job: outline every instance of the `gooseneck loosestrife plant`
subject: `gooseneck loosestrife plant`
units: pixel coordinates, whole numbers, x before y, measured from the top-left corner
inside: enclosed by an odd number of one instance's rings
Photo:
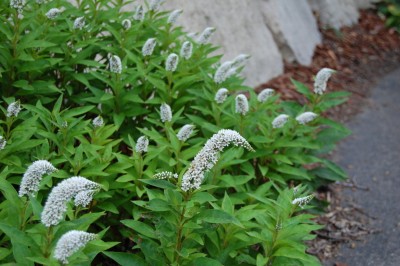
[[[304,96],[304,105],[279,99],[279,93],[267,87],[258,94],[244,85],[240,74],[250,56],[243,53],[223,63],[211,41],[215,28],[209,27],[197,34],[187,34],[177,23],[185,10],[163,11],[162,4],[166,1],[154,0],[135,6],[132,11],[126,11],[127,0],[35,1],[9,0],[1,2],[0,86],[2,91],[0,107],[0,261],[7,264],[26,265],[98,265],[102,264],[141,265],[320,265],[319,261],[307,253],[304,241],[313,238],[312,231],[321,227],[313,222],[308,210],[315,205],[314,192],[318,186],[346,178],[344,171],[324,155],[334,148],[336,142],[350,133],[342,125],[326,117],[325,111],[347,100],[348,92],[333,92],[328,88],[329,78],[336,71],[326,68],[317,73],[313,90],[294,80],[297,91]]]

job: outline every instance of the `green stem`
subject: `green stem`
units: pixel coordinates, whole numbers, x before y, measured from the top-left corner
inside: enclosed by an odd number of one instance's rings
[[[179,265],[180,257],[179,253],[182,248],[182,242],[183,244],[182,237],[183,228],[186,222],[185,220],[186,208],[186,204],[190,199],[191,195],[189,191],[188,193],[185,193],[184,200],[184,205],[181,211],[178,222],[176,242],[175,251],[175,259],[176,265]]]
[[[28,205],[29,201],[27,199],[24,204],[23,211],[22,209],[21,216],[21,222],[20,229],[22,232],[25,228],[26,224],[25,218],[26,212]]]
[[[50,247],[53,237],[52,232],[52,228],[53,230],[52,226],[49,226],[46,235],[46,242],[43,254],[44,254],[44,257],[47,258],[49,257],[51,252],[49,251]]]

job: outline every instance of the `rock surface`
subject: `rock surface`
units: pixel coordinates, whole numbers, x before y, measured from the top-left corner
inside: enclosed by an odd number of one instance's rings
[[[265,0],[261,2],[262,6],[261,11],[266,21],[266,23],[273,33],[275,40],[278,44],[284,58],[286,60],[290,62],[296,61],[303,65],[308,65],[311,63],[315,48],[321,41],[321,37],[316,20],[308,3],[307,0],[289,0],[285,1],[273,0]]]

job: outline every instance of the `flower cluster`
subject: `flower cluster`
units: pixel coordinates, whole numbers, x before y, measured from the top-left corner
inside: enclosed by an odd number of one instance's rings
[[[85,25],[85,18],[83,17],[80,17],[76,18],[74,22],[73,29],[83,29]]]
[[[268,88],[263,90],[258,94],[257,99],[258,101],[262,103],[266,102],[274,93],[275,91],[272,89]]]
[[[235,112],[240,114],[242,115],[246,115],[249,110],[249,104],[247,98],[244,94],[240,94],[236,96],[235,101]]]
[[[225,81],[229,76],[229,72],[232,68],[232,62],[230,61],[226,61],[228,62],[224,62],[217,70],[214,76],[214,81],[218,84],[219,84]]]
[[[179,62],[179,58],[177,54],[173,53],[167,57],[167,58],[165,67],[167,71],[169,71],[174,72],[176,69]]]
[[[97,117],[93,119],[92,123],[95,128],[98,127],[100,127],[104,125],[104,121],[102,117],[101,116],[97,116]]]
[[[178,178],[178,174],[166,171],[165,171],[158,173],[153,176],[156,179],[168,179],[173,178],[177,179]]]
[[[149,9],[153,11],[157,11],[160,7],[164,0],[152,0],[149,6]]]
[[[181,187],[182,191],[187,191],[191,189],[198,189],[203,181],[205,172],[209,171],[215,165],[219,158],[219,152],[223,151],[223,149],[231,144],[243,147],[253,152],[253,150],[249,143],[237,132],[233,130],[223,129],[215,134],[207,141],[205,145],[195,157],[192,162],[189,168],[183,176]]]
[[[135,13],[133,18],[135,19],[133,20],[139,21],[143,21],[145,14],[144,10],[142,5],[138,5],[140,6],[137,6]]]
[[[281,114],[277,116],[272,122],[273,129],[274,128],[280,128],[282,127],[287,123],[289,116],[285,114]]]
[[[10,3],[10,7],[17,9],[18,13],[21,13],[23,8],[24,7],[26,3],[25,4],[25,0],[11,0]]]
[[[62,12],[62,10],[57,8],[51,8],[46,14],[46,16],[47,18],[52,20],[58,17]]]
[[[300,124],[304,125],[314,120],[318,115],[312,112],[304,112],[296,117],[296,121]]]
[[[226,99],[228,95],[229,91],[225,88],[220,88],[222,89],[219,89],[215,95],[215,100],[218,104],[222,104]]]
[[[335,70],[327,68],[323,68],[317,73],[314,84],[314,92],[321,95],[326,91],[327,83],[332,74],[336,72]]]
[[[172,113],[171,108],[168,104],[164,103],[163,103],[160,108],[160,113],[161,121],[164,122],[168,122],[172,120]]]
[[[297,205],[302,208],[310,202],[314,197],[314,195],[310,195],[308,196],[307,196],[299,198],[295,198],[292,202],[293,205]]]
[[[184,125],[179,131],[177,135],[177,138],[183,142],[187,140],[193,132],[194,126],[195,125]]]
[[[122,25],[125,30],[127,30],[131,28],[131,21],[129,19],[125,19],[122,21]]]
[[[109,62],[109,66],[110,72],[117,73],[117,74],[121,74],[122,70],[122,66],[121,59],[116,55],[114,55],[110,57]]]
[[[21,197],[25,195],[32,196],[39,190],[39,185],[43,175],[46,174],[50,174],[58,170],[49,162],[45,160],[39,160],[34,162],[28,167],[28,168],[24,174],[21,183],[19,193],[19,197]]]
[[[152,55],[152,54],[157,43],[155,38],[151,38],[147,40],[142,48],[142,52],[143,56],[148,56]]]
[[[250,55],[245,54],[241,54],[239,55],[235,58],[234,59],[232,62],[232,67],[235,68],[239,67],[242,64],[247,61],[250,57]]]
[[[54,253],[54,258],[58,260],[64,264],[68,264],[68,258],[80,249],[84,247],[89,242],[97,238],[96,234],[89,233],[82,231],[75,230],[71,230],[61,236],[56,245]]]
[[[19,113],[22,109],[20,105],[20,102],[18,101],[16,101],[12,103],[7,107],[7,112],[6,116],[9,117],[17,117]]]
[[[175,24],[177,19],[178,19],[178,17],[182,14],[183,10],[176,10],[174,11],[170,14],[168,18],[167,23],[171,24]]]
[[[139,153],[143,153],[148,151],[149,140],[148,139],[146,136],[142,136],[138,138],[135,148],[135,151]]]
[[[185,41],[182,45],[180,52],[181,57],[187,60],[192,56],[193,46],[191,42],[189,41]]]
[[[197,40],[197,43],[201,45],[207,44],[209,41],[212,35],[215,31],[216,29],[212,27],[207,27],[200,35]]]
[[[81,205],[86,206],[92,199],[93,193],[99,189],[100,185],[85,178],[79,176],[75,176],[62,181],[56,186],[52,190],[46,202],[41,215],[41,222],[47,227],[58,224],[62,220],[65,213],[67,209],[66,203],[74,198],[75,200],[75,206]]]
[[[5,147],[7,143],[6,139],[4,137],[0,135],[0,150],[3,150]]]

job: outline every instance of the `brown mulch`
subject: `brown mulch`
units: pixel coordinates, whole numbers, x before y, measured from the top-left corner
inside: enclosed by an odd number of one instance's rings
[[[342,90],[351,92],[352,94],[349,101],[345,104],[335,108],[328,114],[341,121],[346,121],[348,117],[353,115],[359,111],[364,99],[368,94],[376,79],[391,71],[400,65],[400,35],[395,30],[386,28],[383,19],[377,15],[375,10],[366,10],[361,12],[359,24],[349,27],[344,27],[339,31],[328,29],[324,29],[320,27],[323,39],[322,44],[318,45],[315,52],[311,66],[303,66],[296,63],[285,63],[284,74],[277,77],[257,87],[257,91],[268,87],[273,88],[279,92],[283,99],[292,99],[304,103],[303,97],[296,92],[290,80],[291,78],[304,83],[311,89],[313,86],[313,78],[320,69],[326,67],[337,70],[336,74],[332,76],[329,82],[328,89],[338,91]]]
[[[328,85],[329,90],[339,91],[344,90],[352,93],[348,102],[329,111],[327,115],[341,122],[346,121],[357,113],[366,102],[367,97],[374,84],[379,78],[400,66],[400,34],[394,30],[386,28],[383,19],[377,15],[376,10],[366,10],[361,12],[359,23],[351,27],[345,27],[338,31],[320,28],[324,40],[316,49],[311,66],[302,66],[295,63],[286,63],[283,74],[257,87],[256,91],[266,88],[272,88],[278,91],[283,99],[295,100],[305,104],[305,99],[295,91],[290,79],[294,79],[306,84],[309,88],[313,88],[313,78],[320,69],[326,67],[338,70],[331,78]],[[378,232],[369,226],[373,218],[352,202],[344,204],[340,199],[340,195],[344,186],[348,186],[358,189],[364,189],[350,182],[330,185],[326,191],[319,193],[318,198],[330,202],[325,214],[318,217],[316,221],[326,227],[315,232],[317,238],[309,242],[308,252],[317,256],[323,261],[334,257],[338,251],[339,243],[349,243],[351,247],[356,247],[356,241],[363,240],[363,236]]]

